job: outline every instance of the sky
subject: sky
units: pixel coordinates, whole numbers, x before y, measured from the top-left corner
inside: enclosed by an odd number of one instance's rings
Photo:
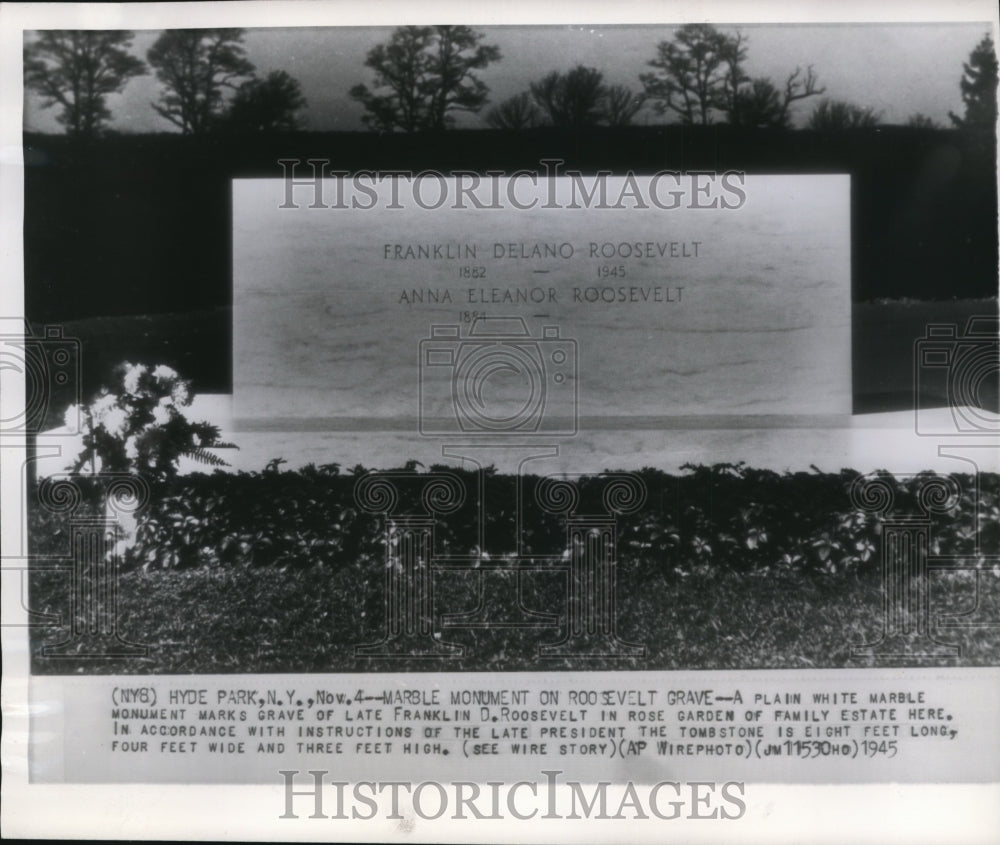
[[[884,123],[901,123],[917,111],[948,127],[948,110],[963,113],[959,87],[963,63],[990,27],[987,23],[916,24],[803,24],[739,26],[749,42],[745,67],[750,76],[769,76],[779,84],[797,67],[813,66],[827,97],[847,100],[882,112]],[[640,91],[639,74],[646,71],[660,41],[670,39],[675,28],[667,26],[535,26],[477,27],[501,50],[502,60],[478,72],[495,104],[528,88],[529,83],[554,70],[566,70],[580,63],[603,70],[607,83],[621,83]],[[245,38],[246,53],[261,77],[273,70],[284,70],[298,79],[309,105],[303,116],[303,127],[312,130],[362,130],[362,107],[346,93],[357,83],[371,84],[371,71],[363,65],[367,51],[390,36],[393,29],[385,27],[248,29]],[[107,98],[113,117],[110,127],[123,132],[176,131],[176,127],[157,115],[150,105],[160,96],[160,82],[151,74],[131,80],[123,93]],[[59,108],[41,109],[39,99],[30,91],[25,99],[24,126],[33,131],[62,131],[55,120]],[[143,58],[160,31],[137,31],[132,52]],[[795,104],[797,123],[801,124],[819,97]],[[482,115],[458,115],[457,126],[483,126]],[[646,109],[636,121],[660,123],[664,119]],[[733,32],[733,27],[718,25],[721,30]]]

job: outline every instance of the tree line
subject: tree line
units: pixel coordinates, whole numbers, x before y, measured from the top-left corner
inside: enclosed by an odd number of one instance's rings
[[[599,125],[618,127],[632,124],[644,110],[686,125],[724,124],[750,128],[791,129],[796,105],[818,97],[806,121],[807,128],[824,131],[877,126],[883,115],[873,108],[827,97],[812,66],[791,70],[781,79],[749,75],[746,69],[748,42],[742,31],[726,32],[706,23],[680,26],[671,39],[660,41],[638,88],[606,83],[602,70],[581,64],[564,71],[556,69],[484,112],[485,124],[498,129],[521,130],[545,125],[573,129]],[[153,72],[162,86],[159,100],[151,104],[156,113],[184,133],[289,131],[301,127],[301,112],[308,106],[299,82],[285,71],[273,71],[261,79],[245,53],[243,29],[164,30],[147,52],[145,62],[131,54],[133,31],[45,31],[25,47],[24,84],[40,95],[42,108],[60,106],[58,120],[72,136],[93,137],[103,131],[111,117],[106,98],[122,91],[133,78]],[[478,114],[489,104],[489,89],[478,72],[503,59],[499,47],[485,43],[485,35],[465,25],[398,27],[386,42],[369,49],[364,64],[372,73],[371,83],[352,86],[348,95],[362,106],[364,125],[377,132],[441,131],[453,126],[459,113]],[[991,37],[987,34],[970,53],[959,82],[964,114],[948,113],[953,126],[993,126],[997,122],[997,57]],[[910,115],[906,125],[933,129],[937,124],[923,114]]]
[[[24,49],[24,84],[42,96],[41,107],[61,106],[57,120],[71,136],[92,137],[102,132],[111,116],[106,101],[109,94],[120,93],[133,78],[154,72],[162,87],[159,100],[151,104],[154,111],[185,134],[202,134],[212,131],[234,132],[291,130],[299,127],[298,114],[307,104],[298,81],[284,71],[274,71],[260,79],[253,64],[246,58],[243,29],[164,30],[147,52],[146,63],[129,53],[135,34],[130,31],[45,31]]]

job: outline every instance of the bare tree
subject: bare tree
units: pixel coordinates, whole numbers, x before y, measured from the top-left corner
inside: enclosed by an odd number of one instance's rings
[[[730,122],[735,125],[774,128],[789,128],[792,123],[790,108],[795,102],[825,93],[825,87],[820,88],[813,67],[809,66],[803,78],[800,66],[787,76],[783,88],[779,90],[770,78],[762,77],[748,80],[749,84],[741,87],[736,96],[736,107],[730,115]]]
[[[747,39],[740,30],[727,35],[708,23],[682,26],[672,40],[659,43],[657,58],[648,63],[657,71],[639,76],[659,113],[675,112],[685,124],[709,124],[722,115],[730,125],[747,126],[787,127],[791,125],[791,107],[794,102],[824,93],[811,65],[803,76],[801,67],[789,74],[781,89],[771,79],[763,77],[751,79],[743,68],[747,53]]]
[[[793,102],[821,95],[827,91],[825,87],[817,87],[817,77],[811,64],[807,69],[805,78],[801,78],[801,68],[797,67],[786,79],[781,101],[780,125],[790,125],[789,108]]]
[[[922,113],[918,112],[910,115],[905,122],[905,126],[917,129],[941,129],[940,125],[930,117]]]
[[[232,91],[253,75],[254,67],[246,58],[243,46],[244,30],[240,29],[165,30],[147,52],[147,59],[164,87],[159,103],[152,104],[156,112],[188,134],[202,133],[211,129],[223,108],[226,91]]]
[[[86,137],[97,134],[111,115],[106,103],[107,96],[121,91],[131,78],[147,73],[145,64],[128,52],[135,34],[130,31],[42,31],[36,39],[24,47],[24,84],[41,95],[43,109],[58,105],[62,108],[57,120],[71,136]]]
[[[814,109],[809,118],[808,125],[810,129],[821,131],[836,131],[848,129],[855,129],[872,128],[880,124],[882,114],[871,107],[864,107],[841,100],[823,99]]]
[[[744,86],[751,81],[743,67],[747,52],[746,41],[742,32],[738,30],[734,35],[727,37],[720,34],[719,39],[721,57],[725,67],[720,90],[716,96],[715,106],[727,115],[730,123],[736,125],[742,125],[740,112],[747,99],[747,94]]]
[[[509,98],[488,113],[487,122],[495,128],[510,129],[524,129],[544,122],[556,127],[575,128],[605,124],[612,126],[630,125],[645,103],[645,94],[634,92],[625,85],[606,86],[603,81],[603,74],[596,69],[579,65],[567,72],[553,71],[530,86],[530,91],[521,93]]]
[[[541,115],[531,96],[528,92],[522,92],[505,100],[496,106],[490,109],[486,116],[486,121],[492,128],[501,129],[520,130],[537,126],[540,121]]]
[[[612,85],[606,89],[604,97],[603,112],[604,120],[611,126],[626,126],[632,124],[636,116],[645,105],[646,97],[644,93],[636,93],[626,86],[622,85]]]
[[[365,64],[375,72],[374,91],[361,83],[350,90],[350,95],[364,106],[366,113],[363,120],[369,126],[380,131],[400,130],[407,132],[444,129],[453,124],[455,112],[478,112],[488,100],[488,89],[475,72],[500,59],[501,55],[498,46],[482,44],[485,36],[466,26],[448,26],[427,27],[411,26],[396,28],[388,43],[377,45],[368,52]]]
[[[606,88],[603,83],[603,74],[595,68],[578,65],[566,73],[553,71],[537,82],[530,85],[531,94],[546,119],[554,126],[575,128],[598,124],[604,117],[604,111]]]

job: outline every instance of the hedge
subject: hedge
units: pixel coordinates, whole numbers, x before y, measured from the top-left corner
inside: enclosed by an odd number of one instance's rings
[[[643,506],[618,518],[618,636],[646,648],[645,654],[626,657],[540,657],[540,648],[558,640],[571,610],[566,571],[544,565],[523,578],[501,567],[486,586],[477,571],[436,570],[432,580],[435,636],[466,649],[464,656],[443,662],[402,654],[390,665],[408,671],[515,671],[592,668],[623,669],[791,668],[858,665],[850,646],[876,640],[883,621],[880,570],[880,518],[852,502],[853,472],[780,474],[738,466],[689,467],[677,475],[647,468],[638,473],[648,492]],[[361,473],[344,474],[332,465],[302,471],[190,475],[153,488],[119,578],[119,631],[130,641],[149,645],[147,657],[78,660],[42,656],[43,645],[67,639],[66,626],[32,631],[33,668],[43,673],[379,671],[385,662],[357,656],[356,646],[378,642],[386,635],[385,555],[383,517],[360,510],[353,496]],[[963,566],[991,566],[993,573],[958,571],[930,578],[934,617],[962,614],[1000,597],[1000,567],[977,553],[996,554],[1000,540],[1000,475],[979,475],[978,515],[974,476],[950,476],[961,493],[930,520],[931,554],[958,556]],[[500,532],[513,520],[516,478],[490,473],[486,552],[494,562],[511,551],[513,531]],[[532,506],[539,478],[527,477],[523,541],[526,555],[561,554],[567,542],[564,520]],[[558,617],[555,627],[449,626],[445,614],[480,612],[483,619],[503,618],[516,585],[524,608]],[[462,554],[479,552],[474,500],[438,521],[438,550]],[[67,555],[69,514],[35,506],[31,512],[33,553]],[[961,645],[961,665],[997,665],[997,629],[941,629],[936,636]],[[66,570],[33,573],[29,604],[35,611],[70,618]],[[919,514],[919,488],[942,477],[929,474],[911,480],[883,479],[900,516]],[[578,513],[596,513],[603,477],[581,479]],[[96,514],[101,486],[84,480],[88,491],[79,509]],[[396,478],[404,492],[427,474],[401,470]],[[478,488],[475,473],[449,469],[470,491]],[[415,510],[417,502],[401,495],[397,511]],[[898,665],[923,665],[918,657],[897,660]]]
[[[636,473],[647,489],[643,506],[618,518],[618,559],[683,576],[707,567],[744,572],[799,571],[821,574],[877,571],[881,517],[852,501],[851,488],[858,476],[854,471],[779,473],[730,464],[687,466],[677,475],[648,467]],[[134,545],[125,553],[126,568],[180,568],[228,566],[283,567],[356,565],[360,559],[384,559],[382,517],[359,509],[353,493],[364,468],[343,475],[334,464],[302,470],[199,474],[178,477],[153,488],[147,505],[140,511]],[[431,467],[429,472],[446,471],[461,481],[467,492],[465,505],[436,522],[438,552],[471,556],[483,551],[494,557],[513,554],[517,478],[487,471],[486,550],[478,549],[477,474],[448,467]],[[978,509],[975,475],[947,476],[959,492],[944,512],[931,514],[931,554],[963,557],[970,561],[1000,546],[1000,474],[979,474]],[[525,555],[551,555],[563,552],[567,536],[562,518],[533,505],[537,476],[522,478],[525,495],[522,550]],[[67,517],[36,506],[31,514],[34,553],[56,554],[65,537]],[[896,514],[920,515],[919,490],[928,480],[945,478],[927,472],[911,478],[880,477],[894,498]],[[579,479],[580,513],[600,512],[597,498],[605,480],[600,475]],[[411,466],[399,472],[419,482],[421,474]],[[402,501],[400,510],[418,506]]]

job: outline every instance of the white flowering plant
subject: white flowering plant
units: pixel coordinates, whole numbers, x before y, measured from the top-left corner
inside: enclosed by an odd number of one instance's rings
[[[129,472],[163,479],[175,476],[180,458],[187,457],[212,466],[229,466],[226,462],[208,450],[215,448],[237,448],[232,444],[221,441],[219,428],[211,423],[191,421],[184,412],[192,400],[190,383],[169,366],[159,365],[154,367],[126,362],[115,368],[111,385],[101,388],[90,403],[81,407],[71,406],[66,413],[67,419],[81,419],[83,436],[83,447],[71,468],[73,472],[95,474],[99,472]]]

